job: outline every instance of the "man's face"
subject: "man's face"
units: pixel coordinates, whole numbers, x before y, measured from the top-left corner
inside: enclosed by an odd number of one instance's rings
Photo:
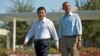
[[[70,13],[71,9],[70,3],[65,3],[63,6],[63,11],[64,9],[65,13]]]
[[[46,15],[46,14],[45,10],[39,10],[38,12],[38,16],[41,21]]]

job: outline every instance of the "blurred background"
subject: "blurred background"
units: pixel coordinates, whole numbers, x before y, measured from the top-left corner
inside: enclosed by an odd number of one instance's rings
[[[91,50],[94,51],[95,55],[99,55],[100,56],[100,7],[99,3],[100,5],[100,0],[40,0],[42,1],[38,0],[0,0],[0,56],[7,55],[11,53],[16,52],[18,54],[23,54],[23,56],[25,56],[27,52],[28,54],[31,53],[33,55],[35,55],[34,48],[34,37],[31,39],[30,40],[26,46],[23,46],[23,44],[24,38],[26,34],[32,23],[33,22],[37,20],[38,19],[37,15],[36,10],[39,6],[44,6],[47,10],[47,17],[53,21],[55,25],[57,31],[58,33],[59,24],[59,20],[62,16],[64,13],[62,9],[62,3],[66,1],[70,2],[72,7],[72,12],[77,13],[78,13],[82,21],[83,32],[82,39],[82,49],[80,51],[84,53],[85,51],[90,54],[91,54]],[[52,43],[49,53],[52,54],[57,54],[58,52],[55,47],[52,39],[51,38]],[[30,54],[29,56],[31,56]],[[3,50],[5,51],[2,51]]]

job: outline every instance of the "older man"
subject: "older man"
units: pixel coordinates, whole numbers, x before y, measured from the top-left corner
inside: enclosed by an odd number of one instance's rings
[[[71,6],[69,2],[64,2],[62,6],[64,8],[62,8],[64,11],[65,12],[64,16],[60,19],[59,26],[59,35],[60,47],[60,51],[62,55],[63,56],[70,56],[68,55],[73,56],[78,56],[78,49],[80,48],[81,44],[81,39],[82,31],[82,27],[81,20],[78,14],[76,13],[72,13],[71,10]]]

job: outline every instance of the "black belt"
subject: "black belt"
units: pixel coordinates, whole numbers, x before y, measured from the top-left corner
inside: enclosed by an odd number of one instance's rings
[[[48,40],[50,39],[34,39],[34,41],[43,41]]]
[[[70,38],[78,36],[76,35],[68,36],[64,35],[62,36],[65,37]]]

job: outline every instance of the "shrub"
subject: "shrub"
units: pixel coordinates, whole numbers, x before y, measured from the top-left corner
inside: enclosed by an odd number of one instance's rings
[[[27,56],[25,55],[30,56],[36,55],[35,54],[35,52],[33,51],[27,50],[23,50],[17,49],[14,53],[12,49],[0,49],[0,56],[8,56],[12,55],[21,56]]]
[[[99,48],[95,48],[92,47],[88,48],[83,48],[80,50],[80,54],[78,55],[83,56],[100,56],[100,49]]]
[[[51,49],[50,47],[49,54],[57,54],[58,52],[58,50],[57,49],[52,47]]]

